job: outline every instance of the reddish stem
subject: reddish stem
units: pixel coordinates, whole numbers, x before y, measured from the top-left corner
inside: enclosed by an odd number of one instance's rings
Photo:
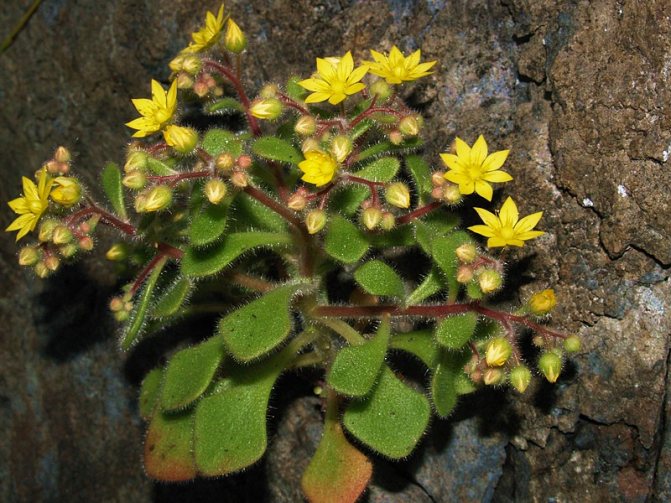
[[[291,108],[293,108],[299,112],[304,115],[311,115],[308,109],[307,109],[297,102],[290,97],[283,93],[278,93],[278,97],[282,103]]]
[[[165,258],[165,254],[159,251],[150,261],[140,272],[134,282],[129,292],[131,296],[135,295],[146,279],[151,273],[158,263]]]
[[[194,171],[192,172],[179,173],[174,175],[154,176],[147,176],[147,180],[160,183],[164,183],[169,184],[173,186],[180,182],[184,180],[210,177],[211,173],[208,171]]]
[[[429,213],[441,207],[442,203],[438,201],[434,201],[424,206],[418,208],[402,216],[397,219],[397,223],[400,225],[408,223]]]
[[[368,187],[383,186],[386,184],[383,182],[378,182],[369,180],[352,175],[348,174],[343,175],[343,179],[356,183],[367,185]]]
[[[243,189],[246,193],[264,205],[278,214],[290,223],[303,231],[304,227],[302,224],[289,209],[285,207],[267,195],[262,191],[252,186],[248,186]]]
[[[70,215],[65,222],[68,227],[72,228],[81,221],[93,215],[100,215],[100,221],[130,236],[135,236],[137,229],[131,224],[123,221],[117,218],[103,209],[90,202],[90,205]]]
[[[351,121],[349,125],[350,129],[354,128],[357,124],[366,118],[376,113],[386,113],[394,116],[398,118],[402,118],[404,114],[392,108],[384,107],[377,107],[371,106],[356,117]]]

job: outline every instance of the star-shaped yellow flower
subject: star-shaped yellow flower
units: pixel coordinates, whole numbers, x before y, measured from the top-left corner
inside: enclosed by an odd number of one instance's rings
[[[360,81],[368,71],[368,66],[360,66],[355,69],[351,52],[348,51],[337,63],[331,58],[316,58],[317,76],[299,82],[299,85],[312,92],[306,99],[305,103],[316,103],[328,100],[331,104],[335,105],[341,102],[348,96],[359,92],[366,87]]]
[[[192,41],[184,51],[194,53],[203,51],[213,46],[219,39],[225,21],[224,16],[224,5],[222,2],[216,16],[212,12],[207,11],[205,23],[201,29],[192,33]]]
[[[373,50],[369,50],[374,60],[365,62],[369,67],[370,73],[384,78],[388,84],[400,84],[405,81],[413,81],[433,73],[428,71],[437,63],[434,61],[420,63],[421,51],[418,50],[406,57],[403,54],[396,46],[393,46],[388,56]]]
[[[26,177],[22,177],[23,187],[23,196],[8,202],[8,204],[13,211],[19,215],[6,229],[7,232],[18,231],[16,238],[17,241],[34,230],[39,220],[48,207],[48,198],[53,182],[47,173],[46,168],[43,168],[37,175],[38,183],[37,185],[31,180]]]
[[[338,168],[336,160],[329,154],[319,151],[308,151],[304,154],[307,159],[299,163],[298,168],[305,173],[301,178],[305,182],[314,184],[318,187],[329,183],[333,178]]]
[[[485,225],[475,225],[467,228],[473,232],[488,237],[487,248],[503,247],[508,245],[522,247],[525,241],[544,235],[544,231],[532,230],[537,224],[542,216],[543,212],[537,212],[519,219],[519,215],[517,207],[512,198],[508,197],[501,208],[498,216],[482,208],[474,208]]]
[[[503,165],[509,154],[509,150],[498,151],[488,155],[488,147],[484,138],[481,134],[471,148],[457,136],[456,141],[456,154],[442,153],[441,158],[449,170],[444,176],[448,181],[458,184],[460,193],[466,195],[475,192],[487,200],[492,201],[493,189],[490,183],[502,183],[512,180],[512,176],[498,168]]]
[[[131,100],[136,109],[143,116],[126,123],[126,126],[137,130],[132,137],[144,137],[162,130],[171,120],[176,110],[177,102],[177,80],[173,81],[168,91],[164,91],[161,85],[156,80],[151,80],[152,95],[152,99],[147,99],[143,98]]]

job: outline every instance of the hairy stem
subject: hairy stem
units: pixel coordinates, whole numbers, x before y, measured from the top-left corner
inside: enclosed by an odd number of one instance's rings
[[[402,216],[397,219],[397,223],[400,225],[408,223],[429,213],[441,207],[442,203],[438,201],[435,201],[420,207]]]

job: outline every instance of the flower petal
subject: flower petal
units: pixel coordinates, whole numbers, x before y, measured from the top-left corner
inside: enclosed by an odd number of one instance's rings
[[[335,105],[343,101],[348,96],[344,93],[334,93],[336,94],[332,94],[328,100],[330,104]]]
[[[462,172],[452,170],[445,173],[444,176],[445,179],[456,184],[460,185],[464,184],[465,185],[471,183],[472,181],[468,175]]]
[[[26,177],[22,177],[23,193],[25,197],[28,204],[32,201],[39,200],[39,195],[38,190],[36,185],[33,181]]]
[[[517,233],[515,235],[516,238],[524,241],[528,240],[533,239],[542,235],[546,233],[543,231],[525,231],[527,232]]]
[[[36,220],[36,216],[31,213],[21,215],[14,220],[5,230],[9,232],[21,229],[25,227],[30,230],[31,225],[33,220]]]
[[[344,91],[346,95],[351,95],[359,92],[365,88],[365,84],[361,83],[356,83],[346,87]]]
[[[177,98],[177,78],[172,83],[168,90],[166,98],[166,102],[167,108],[170,112],[171,116],[173,114],[176,108]]]
[[[501,183],[507,182],[512,180],[513,178],[511,175],[503,171],[498,170],[496,171],[491,171],[482,173],[480,177],[483,180],[488,182]]]
[[[337,73],[338,79],[344,82],[347,78],[352,72],[354,68],[353,58],[350,50],[341,58],[337,68]]]
[[[470,156],[471,163],[472,163],[480,167],[485,160],[487,156],[488,150],[487,144],[483,136],[481,134],[474,144],[471,149]]]
[[[514,228],[516,233],[523,233],[529,231],[535,227],[541,219],[543,212],[537,212],[524,217],[518,221]]]
[[[491,201],[493,194],[493,189],[490,184],[486,182],[478,179],[475,183],[475,192],[487,200]]]
[[[136,99],[131,99],[132,104],[133,104],[138,112],[143,116],[150,116],[155,112],[156,108],[156,104],[152,100],[144,98],[140,98]]]
[[[323,80],[311,78],[312,79],[307,79],[297,82],[300,86],[310,91],[319,92],[326,92],[330,90],[330,87],[327,82],[323,81]]]
[[[490,248],[500,247],[504,247],[507,245],[507,241],[504,239],[500,237],[496,236],[489,238],[487,242],[487,247]]]
[[[457,155],[459,158],[463,159],[464,162],[468,162],[470,154],[471,149],[461,138],[457,137],[455,140],[455,147]]]
[[[456,171],[465,171],[465,168],[461,162],[459,157],[453,154],[445,153],[441,153],[440,156],[444,164],[449,168]]]
[[[494,237],[495,235],[494,231],[489,227],[485,225],[476,225],[468,227],[468,230],[486,237]]]
[[[330,81],[335,77],[336,73],[336,69],[334,65],[326,59],[320,58],[316,58],[317,71],[321,77],[325,80]]]
[[[166,93],[162,87],[160,83],[153,79],[152,79],[151,83],[152,95],[152,99],[158,106],[162,108],[166,108]]]
[[[364,65],[360,66],[353,70],[353,71],[348,78],[347,81],[349,84],[355,83],[361,80],[369,70],[368,66]]]
[[[25,197],[19,197],[8,202],[8,204],[13,211],[17,214],[21,215],[30,212],[29,206]]]
[[[485,209],[476,207],[475,210],[478,214],[485,225],[493,229],[493,230],[497,230],[501,228],[501,222],[498,217],[494,214]]]
[[[519,218],[519,215],[517,207],[514,201],[511,197],[508,197],[502,206],[500,210],[499,217],[503,227],[513,229]]]
[[[475,185],[473,181],[469,179],[459,184],[459,190],[462,195],[468,195],[473,193],[475,189]]]
[[[501,150],[493,153],[486,157],[482,165],[482,170],[487,172],[497,170],[503,165],[507,158],[509,154],[510,150]]]
[[[322,102],[327,100],[331,97],[331,93],[320,92],[316,92],[311,94],[305,99],[305,103],[317,103]]]

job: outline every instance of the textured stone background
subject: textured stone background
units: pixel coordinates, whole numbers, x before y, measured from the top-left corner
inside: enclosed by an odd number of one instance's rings
[[[337,54],[346,46],[362,57],[366,48],[421,48],[427,57],[441,61],[435,74],[412,89],[409,101],[428,116],[429,157],[446,148],[456,134],[470,141],[483,132],[494,148],[513,147],[508,166],[516,181],[506,187],[523,202],[523,212],[546,209],[542,227],[549,233],[510,262],[521,259],[528,266],[521,292],[555,284],[561,304],[554,321],[560,328],[582,334],[586,348],[556,387],[544,386],[523,398],[491,391],[466,401],[452,420],[438,423],[414,457],[400,464],[380,462],[366,502],[530,501],[668,501],[671,497],[671,437],[666,427],[671,417],[668,376],[671,237],[669,206],[671,127],[671,1],[665,0],[480,0],[264,1],[226,2],[252,40],[247,77],[255,88],[267,77],[310,71],[314,56]],[[140,462],[142,426],[136,415],[135,389],[140,373],[156,361],[155,353],[128,356],[118,353],[105,305],[114,285],[108,271],[89,261],[42,284],[15,266],[15,248],[9,235],[0,236],[0,320],[0,501],[259,501],[300,502],[296,483],[319,434],[319,415],[300,378],[285,379],[287,394],[277,398],[273,445],[265,461],[245,474],[225,480],[174,486],[156,485],[144,478]],[[212,2],[190,0],[142,1],[46,0],[10,49],[0,57],[0,201],[15,197],[21,174],[34,170],[58,143],[71,146],[77,157],[78,172],[91,183],[106,160],[119,159],[129,134],[122,124],[135,115],[128,98],[147,94],[150,76],[167,78],[166,65]],[[20,0],[0,9],[0,33],[6,34],[30,1]],[[0,223],[4,228],[12,217],[6,208],[0,212]]]

